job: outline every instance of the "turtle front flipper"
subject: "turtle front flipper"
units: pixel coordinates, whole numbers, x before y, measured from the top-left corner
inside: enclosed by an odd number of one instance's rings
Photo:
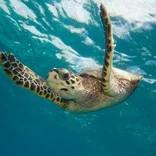
[[[0,64],[1,64],[3,68],[5,73],[15,82],[15,84],[21,87],[23,87],[33,92],[38,95],[51,101],[63,108],[66,109],[68,102],[68,100],[64,99],[63,99],[53,92],[51,89],[44,80],[44,79],[39,76],[36,74],[34,72],[24,65],[18,60],[15,57],[12,53],[10,54],[0,52]]]
[[[100,15],[104,30],[105,40],[105,55],[103,67],[102,74],[102,80],[103,84],[102,85],[102,89],[105,94],[110,94],[111,91],[110,90],[111,86],[110,88],[110,79],[112,68],[112,62],[114,50],[114,43],[112,31],[112,26],[110,18],[106,9],[102,3],[100,6]]]

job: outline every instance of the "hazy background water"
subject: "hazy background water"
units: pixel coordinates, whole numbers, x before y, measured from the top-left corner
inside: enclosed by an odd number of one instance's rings
[[[114,66],[145,76],[140,85],[133,95],[125,102],[117,106],[99,111],[86,114],[71,114],[65,112],[52,103],[16,86],[6,76],[0,67],[0,156],[21,156],[66,155],[70,156],[74,155],[107,156],[139,156],[156,156],[156,46],[156,15],[156,0],[137,0],[133,1],[129,0],[102,0],[110,14],[113,25],[114,38],[116,46],[114,60]],[[104,42],[103,31],[99,15],[99,8],[100,0],[27,0],[0,0],[0,51],[12,52],[25,64],[41,76],[46,77],[47,72],[54,67],[64,67],[75,72],[89,66],[102,65],[103,61],[103,56]]]

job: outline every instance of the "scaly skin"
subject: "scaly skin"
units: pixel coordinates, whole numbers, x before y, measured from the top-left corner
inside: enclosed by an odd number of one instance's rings
[[[12,53],[10,54],[0,52],[0,62],[3,68],[5,73],[15,82],[15,84],[19,86],[27,89],[34,93],[51,101],[55,103],[61,107],[64,108],[68,107],[67,106],[67,100],[63,99],[53,92],[52,90],[47,84],[44,79],[39,76],[36,74],[30,69],[24,65],[18,60],[15,57]]]

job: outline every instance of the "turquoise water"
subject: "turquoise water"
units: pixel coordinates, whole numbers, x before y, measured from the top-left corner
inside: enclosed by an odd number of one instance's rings
[[[156,45],[156,9],[155,11],[156,0],[151,0],[147,1],[137,0],[133,2],[129,0],[124,1],[118,0],[103,0],[103,2],[108,9],[112,20],[115,44],[114,66],[145,76],[135,92],[128,100],[117,106],[86,114],[71,114],[65,112],[52,103],[33,94],[28,91],[18,87],[3,73],[2,68],[0,68],[0,156],[41,156],[45,155],[72,156],[86,155],[93,156],[139,156],[156,156]],[[0,51],[12,52],[26,65],[40,75],[45,78],[49,70],[54,67],[64,67],[75,72],[89,66],[102,65],[104,44],[103,30],[99,16],[99,0],[88,0],[84,1],[80,0],[46,0],[42,1],[22,0],[0,0]]]

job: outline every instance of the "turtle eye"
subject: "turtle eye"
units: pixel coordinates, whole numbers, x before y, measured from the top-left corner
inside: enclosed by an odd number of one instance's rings
[[[69,73],[67,73],[63,75],[63,79],[65,80],[69,79]]]

